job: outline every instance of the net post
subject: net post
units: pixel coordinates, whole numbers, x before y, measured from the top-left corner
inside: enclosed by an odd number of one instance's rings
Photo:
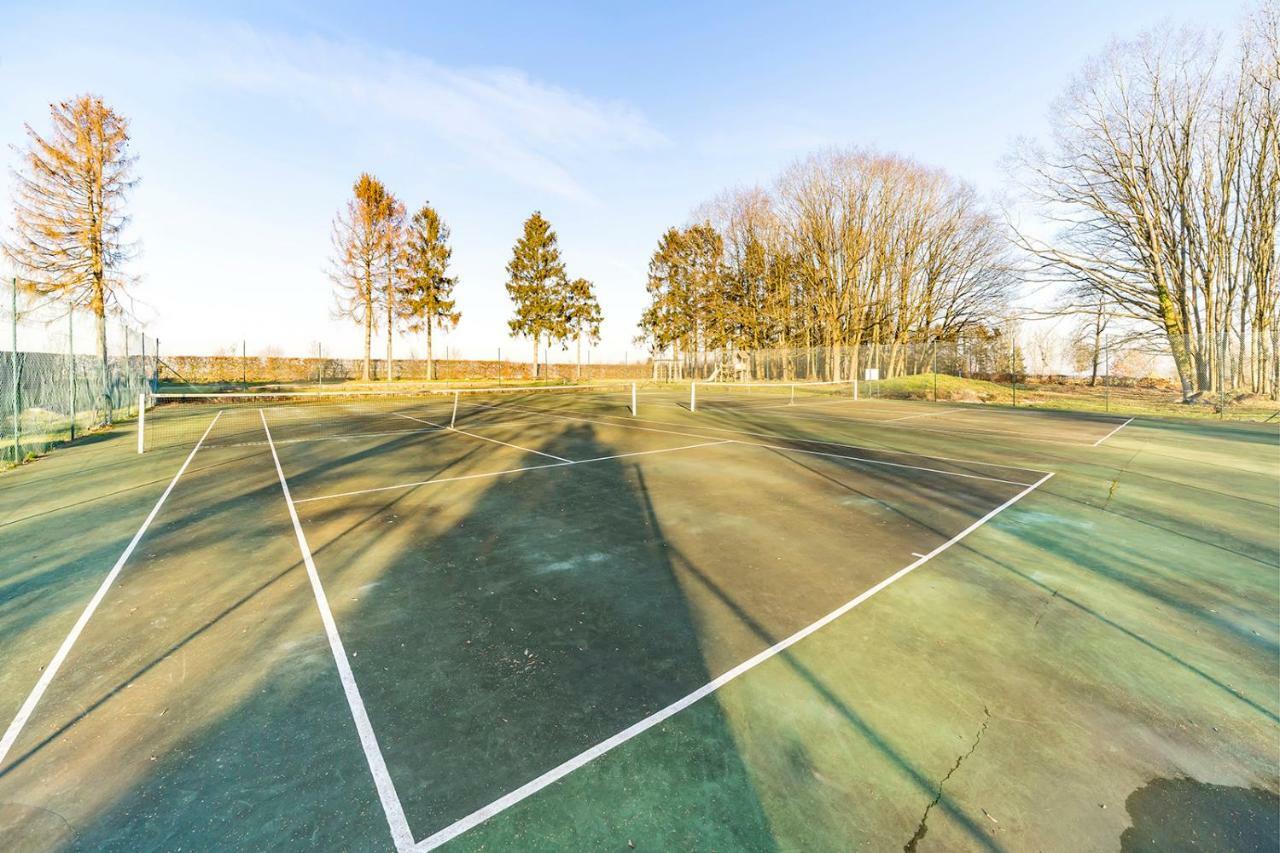
[[[459,391],[455,390],[453,404],[452,413],[450,423],[450,429],[454,429],[455,427],[460,395]]]
[[[637,401],[637,386],[635,382],[631,382],[631,415],[634,417],[638,416]]]
[[[137,439],[137,453],[142,455],[145,451],[145,441],[144,437],[145,429],[146,396],[146,391],[139,391],[138,400],[138,416]]]
[[[696,390],[697,382],[691,382],[690,399],[690,412],[696,412],[697,408],[696,407]]]
[[[794,405],[795,401],[796,385],[792,383],[789,389],[790,392],[789,397],[789,401],[788,405]]]

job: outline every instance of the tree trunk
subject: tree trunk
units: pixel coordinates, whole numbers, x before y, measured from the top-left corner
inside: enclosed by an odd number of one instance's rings
[[[532,336],[533,340],[532,378],[535,382],[538,378],[539,369],[539,348],[541,335],[536,333]]]
[[[367,306],[365,313],[364,334],[364,354],[362,380],[366,382],[370,380],[371,366],[372,320],[372,306]]]
[[[111,389],[105,314],[103,304],[100,297],[95,296],[94,304],[97,344],[100,357],[102,405],[103,409],[102,424],[110,425],[113,421],[113,405]]]
[[[579,334],[576,338],[576,378],[580,380],[581,378],[581,335]]]
[[[426,328],[427,379],[429,381],[435,380],[435,373],[433,351],[433,323],[428,321]]]
[[[393,336],[394,332],[393,317],[393,306],[388,299],[387,316],[387,341],[386,370],[385,381],[393,381]]]

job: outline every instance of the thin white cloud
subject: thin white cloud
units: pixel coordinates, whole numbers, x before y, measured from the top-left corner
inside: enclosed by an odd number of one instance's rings
[[[424,133],[486,168],[529,187],[576,199],[591,198],[572,172],[573,160],[593,155],[663,146],[667,139],[638,111],[623,103],[598,99],[534,80],[519,70],[503,68],[453,69],[418,56],[314,36],[293,38],[236,27],[200,36],[182,65],[217,85],[265,97],[280,98],[334,122],[360,128],[385,124],[391,132],[422,138]]]

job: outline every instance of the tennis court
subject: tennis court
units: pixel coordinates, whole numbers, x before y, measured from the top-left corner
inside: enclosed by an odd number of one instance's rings
[[[1121,418],[856,399],[848,387],[684,388],[620,385],[381,394],[158,396],[139,430],[92,451],[89,511],[68,515],[86,477],[56,457],[6,480],[1,497],[10,565],[0,626],[15,652],[0,674],[0,708],[10,723],[0,744],[0,828],[26,848],[305,847],[400,850],[622,846],[754,849],[831,846],[860,821],[869,845],[997,849],[1052,831],[1023,816],[1019,841],[1000,841],[1005,826],[941,787],[992,725],[992,708],[1054,700],[1053,661],[1025,653],[1025,637],[1003,620],[1041,601],[1054,564],[1079,562],[1055,536],[1094,536],[1100,550],[1119,533],[1072,521],[1097,510],[1092,498],[1142,442],[1188,441]],[[1259,535],[1241,586],[1217,589],[1255,636],[1235,638],[1258,653],[1233,680],[1212,676],[1188,701],[1230,700],[1222,716],[1265,740],[1277,703],[1254,688],[1275,633],[1256,594],[1273,555]],[[1241,522],[1264,523],[1275,502],[1264,497],[1275,430],[1238,430],[1202,440],[1201,447],[1239,458],[1243,473],[1214,500]],[[986,772],[1052,780],[1054,773],[1006,755]],[[992,648],[1027,681],[993,677]],[[1064,468],[1071,485],[1042,498]],[[1001,561],[972,575],[974,558]]]

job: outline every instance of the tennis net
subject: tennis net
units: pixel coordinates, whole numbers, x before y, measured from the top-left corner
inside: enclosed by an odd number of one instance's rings
[[[266,444],[266,425],[275,444],[322,440],[372,438],[554,415],[605,416],[637,415],[636,383],[622,382],[609,384],[524,387],[399,389],[382,391],[299,391],[190,394],[162,393],[148,395],[146,410],[139,423],[138,452],[157,448],[190,445],[203,437],[205,447]]]
[[[857,384],[852,380],[842,381],[787,382],[694,382],[690,391],[690,411],[702,409],[721,407],[726,408],[767,408],[826,401],[857,400]]]

